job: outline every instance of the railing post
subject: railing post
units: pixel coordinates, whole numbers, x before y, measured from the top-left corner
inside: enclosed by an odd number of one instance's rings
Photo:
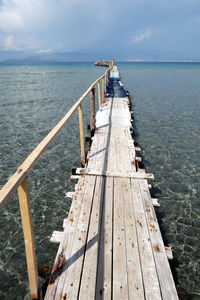
[[[109,83],[110,73],[110,69],[108,72],[108,76],[107,79]]]
[[[100,87],[100,83],[98,80],[98,95],[99,105],[99,109],[101,105],[101,100]]]
[[[29,197],[28,184],[27,176],[18,188],[18,193],[20,209],[21,213],[22,223],[24,235],[25,244],[26,256],[28,273],[31,299],[38,299],[38,283],[37,270],[36,263],[35,250],[34,243],[33,230],[31,213]]]
[[[95,88],[93,87],[90,92],[90,120],[91,136],[95,135],[94,134],[95,128]]]
[[[105,101],[105,96],[104,83],[104,76],[102,79],[102,103],[106,102]]]
[[[81,103],[78,107],[79,122],[80,138],[81,154],[81,163],[84,168],[85,165],[85,157],[84,142],[83,126],[82,110],[82,108]]]

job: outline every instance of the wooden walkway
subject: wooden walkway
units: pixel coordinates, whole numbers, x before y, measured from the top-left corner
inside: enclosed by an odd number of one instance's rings
[[[75,191],[68,218],[64,223],[64,232],[60,234],[60,243],[45,299],[150,299],[178,299],[176,289],[154,209],[154,204],[158,205],[156,199],[151,199],[147,179],[153,178],[153,174],[148,174],[143,170],[137,168],[136,149],[130,132],[131,124],[131,117],[128,98],[107,98],[96,115],[96,128],[91,147],[86,168],[76,170],[80,175]]]

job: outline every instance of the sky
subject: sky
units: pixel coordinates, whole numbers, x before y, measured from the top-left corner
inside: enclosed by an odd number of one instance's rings
[[[129,61],[143,61],[154,60],[177,61],[200,61],[200,0],[98,0],[0,0],[0,60],[6,53],[11,56],[24,55],[50,55],[54,53],[67,52],[84,53],[89,57],[94,56],[108,59],[113,58],[116,60]]]

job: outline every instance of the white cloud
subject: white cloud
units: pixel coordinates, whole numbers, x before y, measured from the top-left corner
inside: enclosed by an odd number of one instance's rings
[[[27,50],[37,50],[39,46],[38,47],[38,43],[30,36],[18,35],[8,34],[10,35],[7,35],[2,38],[1,37],[2,50],[11,51],[18,51],[26,49]]]
[[[16,51],[20,50],[16,45],[15,40],[13,36],[14,35],[9,35],[3,42],[3,49],[7,51]]]
[[[50,53],[51,51],[51,49],[40,49],[36,52],[41,54]]]
[[[132,36],[131,43],[136,43],[144,41],[142,40],[150,39],[151,35],[152,35],[152,31],[151,28],[146,28],[146,29],[140,32],[133,37]]]

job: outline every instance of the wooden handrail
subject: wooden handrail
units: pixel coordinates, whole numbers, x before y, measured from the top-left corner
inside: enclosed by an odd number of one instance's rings
[[[26,257],[29,281],[31,299],[38,299],[38,288],[37,267],[35,254],[33,229],[30,205],[29,197],[28,182],[28,174],[31,169],[38,160],[42,154],[46,149],[52,142],[63,127],[71,117],[78,108],[80,137],[81,159],[82,166],[85,166],[84,138],[83,130],[83,126],[82,111],[81,104],[88,94],[92,91],[93,95],[95,95],[94,93],[95,85],[99,83],[101,79],[103,83],[105,78],[112,67],[109,67],[105,73],[94,82],[90,86],[87,90],[78,100],[71,108],[67,113],[60,121],[38,145],[20,166],[11,178],[7,182],[0,191],[0,210],[5,206],[7,202],[15,192],[18,188],[18,195],[20,207],[24,237],[26,253]],[[104,98],[104,85],[103,85],[102,94],[102,103]],[[95,101],[94,96],[93,97],[93,101]]]
[[[4,207],[7,202],[11,197],[28,174],[31,169],[33,166],[38,160],[42,154],[46,149],[52,142],[63,127],[71,117],[76,110],[97,83],[106,76],[107,72],[112,68],[108,68],[105,74],[100,77],[94,82],[93,82],[87,90],[78,100],[71,108],[67,113],[60,121],[38,145],[20,166],[17,170],[13,175],[2,188],[0,191],[0,210]]]

